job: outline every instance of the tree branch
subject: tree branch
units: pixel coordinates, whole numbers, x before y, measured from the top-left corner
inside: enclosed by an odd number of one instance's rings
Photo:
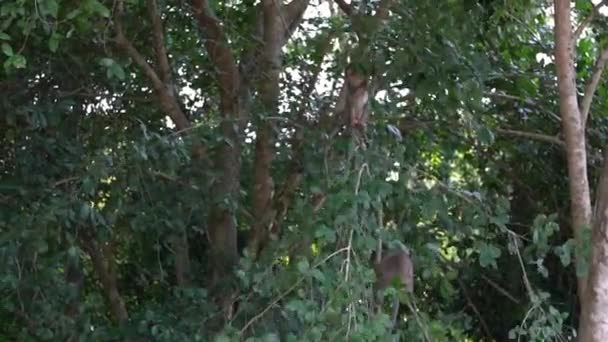
[[[143,55],[138,51],[126,36],[122,23],[122,19],[124,15],[124,1],[118,0],[117,11],[114,23],[116,34],[115,40],[118,46],[124,49],[144,73],[147,78],[151,81],[154,89],[157,93],[163,110],[169,115],[179,131],[190,127],[190,123],[177,102],[176,96],[171,85],[166,84],[147,61]],[[159,22],[153,25],[155,28],[154,36],[155,44],[155,48],[164,52],[164,58],[159,54],[159,50],[157,50],[157,59],[166,59],[167,57],[164,44],[162,48],[157,47],[162,41],[162,26],[160,26],[160,18],[158,18]],[[202,155],[204,152],[199,142],[195,142],[195,153]],[[167,70],[167,74],[162,78],[170,78],[170,71]],[[149,0],[150,3],[156,8],[154,0]],[[160,32],[156,31],[156,25],[159,25]],[[154,9],[150,9],[152,15]]]
[[[351,4],[347,4],[344,0],[334,0],[334,1],[339,7],[347,16],[351,16],[353,13],[353,9]]]
[[[543,134],[530,132],[521,131],[508,129],[497,128],[496,131],[501,134],[510,136],[526,138],[539,141],[548,142],[557,145],[561,147],[565,147],[565,142],[556,137],[551,136]]]
[[[114,261],[110,249],[106,248],[105,251],[102,251],[92,236],[81,236],[79,239],[85,251],[89,254],[96,274],[99,278],[100,282],[108,300],[113,314],[119,322],[126,322],[128,319],[128,314],[123,300],[118,289],[116,279],[116,274],[113,265]]]
[[[592,22],[599,12],[599,9],[604,5],[608,3],[608,0],[604,0],[594,6],[590,14],[578,25],[573,34],[572,39],[573,44],[576,45],[576,42],[586,27]]]
[[[218,70],[218,80],[222,104],[222,108],[232,108],[237,100],[237,93],[240,82],[240,77],[235,59],[230,49],[223,29],[219,21],[213,12],[207,0],[192,0],[194,15],[198,22],[201,29],[206,37],[204,44],[209,55],[212,61]],[[236,111],[232,110],[227,111],[223,110],[221,115],[230,116],[237,115]]]
[[[285,37],[285,41],[288,41],[299,25],[302,21],[303,15],[309,4],[310,0],[292,0],[289,4],[285,5],[284,11],[285,15],[285,19],[287,24],[287,28]]]
[[[380,4],[379,4],[375,14],[374,17],[377,21],[382,21],[386,19],[388,17],[389,11],[392,6],[394,2],[394,0],[381,0]]]
[[[534,101],[529,99],[525,99],[520,97],[500,92],[485,92],[484,95],[490,97],[497,98],[501,98],[507,100],[516,101],[521,102],[531,107],[534,107],[544,112],[557,121],[561,121],[560,116],[546,109],[538,103]]]
[[[583,128],[585,127],[595,91],[596,91],[600,81],[608,59],[608,48],[605,48],[600,54],[596,62],[591,76],[585,88],[584,96],[581,105],[581,121]]]
[[[154,69],[139,52],[126,37],[122,22],[124,14],[124,1],[119,0],[117,6],[117,12],[114,23],[116,34],[115,40],[118,46],[124,49],[127,53],[142,70],[146,76],[152,83],[154,89],[160,91],[164,85]]]
[[[154,47],[157,61],[159,65],[160,77],[165,84],[171,84],[171,71],[167,53],[164,41],[164,34],[163,25],[157,5],[156,0],[147,0],[147,6],[151,22],[152,22]]]

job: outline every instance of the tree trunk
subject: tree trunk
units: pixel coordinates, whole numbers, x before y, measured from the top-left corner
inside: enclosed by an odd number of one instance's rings
[[[594,220],[592,244],[592,255],[590,269],[582,313],[579,323],[579,337],[578,341],[585,342],[597,341],[598,342],[608,341],[608,148],[604,156],[604,162],[597,193],[596,200],[596,211],[594,216]]]
[[[578,243],[582,242],[582,233],[585,228],[589,228],[591,220],[591,208],[587,170],[587,163],[585,134],[577,99],[576,78],[574,70],[574,60],[570,15],[570,0],[555,0],[555,56],[559,94],[560,109],[566,145],[567,161],[571,206],[572,224],[575,238]],[[586,275],[578,277],[578,294],[580,302],[584,302],[585,295]],[[584,258],[584,255],[577,255],[577,258]]]
[[[81,236],[80,239],[84,250],[86,250],[90,257],[96,274],[100,281],[103,290],[109,303],[111,311],[118,322],[123,323],[128,321],[128,313],[126,307],[118,289],[116,278],[116,273],[114,267],[114,258],[110,248],[99,246],[92,236]]]

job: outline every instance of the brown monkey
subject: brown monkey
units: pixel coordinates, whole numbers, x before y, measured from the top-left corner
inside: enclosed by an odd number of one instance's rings
[[[351,128],[364,129],[367,123],[366,106],[369,100],[368,83],[368,79],[364,76],[356,72],[351,68],[346,69],[346,85],[347,89],[346,108],[346,119]]]
[[[414,268],[409,251],[400,249],[391,251],[382,257],[379,262],[374,261],[374,269],[376,276],[376,282],[374,285],[374,295],[388,287],[393,285],[395,280],[398,280],[400,285],[404,287],[406,291],[412,293],[414,289]],[[399,311],[399,307],[400,303],[398,298],[396,298],[394,305],[392,318],[393,326],[396,325],[397,316]],[[382,306],[382,300],[379,300],[378,308]],[[373,255],[372,258],[376,259]]]

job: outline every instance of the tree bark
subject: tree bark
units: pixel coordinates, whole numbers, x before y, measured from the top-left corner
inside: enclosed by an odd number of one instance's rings
[[[578,242],[582,242],[582,233],[585,228],[589,228],[591,221],[591,207],[587,169],[586,143],[583,123],[577,100],[576,77],[574,70],[574,59],[570,14],[570,0],[555,0],[555,57],[560,101],[560,110],[565,138],[568,170],[572,223],[575,238]],[[580,276],[577,283],[579,300],[584,303],[585,294],[586,276]],[[582,254],[576,258],[585,258]]]
[[[282,69],[282,48],[297,28],[308,5],[309,0],[295,0],[284,6],[281,1],[271,0],[264,0],[261,5],[263,17],[261,37],[263,41],[262,49],[259,59],[259,79],[257,86],[260,96],[262,111],[258,121],[254,163],[254,184],[252,200],[252,205],[254,220],[249,248],[256,259],[270,237],[270,229],[275,217],[275,209],[273,205],[274,183],[271,170],[275,152],[274,145],[274,126],[268,117],[277,116],[279,103],[280,89],[280,73]]]
[[[608,341],[608,149],[606,149],[604,155],[604,160],[596,198],[596,209],[594,217],[591,264],[583,307],[579,324],[579,336],[578,341],[583,342],[599,342]]]
[[[226,141],[220,149],[217,164],[222,174],[212,190],[213,202],[208,222],[208,233],[210,241],[210,264],[213,270],[212,285],[216,284],[231,274],[232,269],[238,259],[236,221],[233,211],[238,202],[240,188],[241,148],[240,133],[242,129],[243,110],[239,95],[241,84],[241,76],[238,70],[236,62],[225,35],[223,27],[211,8],[207,0],[193,0],[192,3],[195,17],[204,36],[204,44],[211,60],[218,70],[216,77],[218,83],[220,96],[220,109],[222,117],[221,131]]]
[[[103,290],[109,303],[111,311],[118,322],[123,323],[128,321],[128,313],[125,305],[117,286],[116,273],[114,267],[114,258],[111,250],[108,246],[100,247],[93,237],[89,236],[81,236],[80,240],[84,249],[90,257],[96,274],[100,281]]]
[[[264,0],[262,4],[263,12],[263,37],[264,43],[261,58],[261,78],[258,85],[262,107],[262,113],[259,118],[260,125],[258,126],[254,161],[254,178],[253,201],[252,205],[254,218],[252,229],[252,251],[256,257],[259,253],[262,245],[268,238],[270,221],[272,217],[272,200],[274,185],[271,173],[271,166],[274,155],[273,136],[274,127],[268,117],[277,115],[280,89],[280,73],[282,65],[281,57],[285,28],[282,20],[283,8],[281,3],[274,0]]]

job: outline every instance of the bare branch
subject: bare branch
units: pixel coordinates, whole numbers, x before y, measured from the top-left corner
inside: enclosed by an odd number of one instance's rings
[[[147,6],[151,22],[152,22],[154,47],[158,64],[161,79],[166,84],[171,83],[171,71],[167,53],[164,40],[164,31],[162,22],[156,1],[157,0],[147,0]]]
[[[517,137],[527,138],[529,139],[552,143],[561,147],[565,147],[565,142],[556,137],[538,133],[529,132],[507,129],[497,128],[496,131],[501,134],[506,135]]]
[[[353,14],[353,10],[352,5],[348,4],[343,0],[334,0],[335,2],[339,7],[347,16],[351,16]]]
[[[590,14],[578,25],[573,34],[572,40],[573,44],[576,44],[576,42],[586,27],[592,22],[599,12],[599,10],[602,6],[607,4],[608,0],[604,0],[599,3],[595,5]]]
[[[585,88],[584,96],[581,105],[581,121],[583,128],[585,127],[595,91],[596,91],[600,81],[608,59],[608,48],[605,48],[600,54],[596,62],[591,76]]]

